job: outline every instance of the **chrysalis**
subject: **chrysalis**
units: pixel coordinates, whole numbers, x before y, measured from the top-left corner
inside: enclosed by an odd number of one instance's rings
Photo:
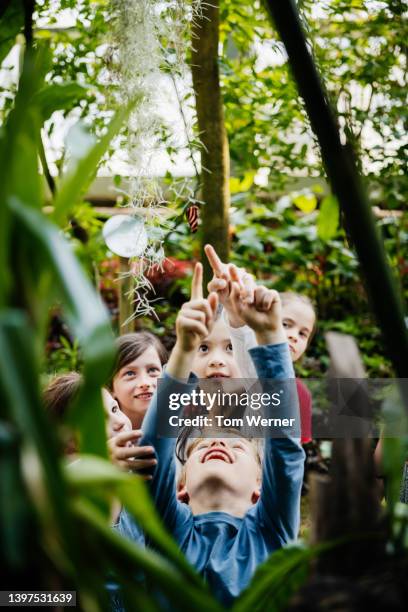
[[[188,207],[186,211],[186,215],[191,231],[191,233],[195,233],[197,231],[198,227],[199,209],[198,205],[194,204],[193,204]]]

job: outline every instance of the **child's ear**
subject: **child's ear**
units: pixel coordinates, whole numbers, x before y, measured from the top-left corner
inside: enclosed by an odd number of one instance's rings
[[[261,479],[260,475],[257,479],[257,486],[252,493],[251,498],[252,503],[254,504],[259,500],[261,492]]]
[[[177,500],[181,502],[187,504],[189,503],[189,495],[185,484],[180,483],[177,488]]]
[[[260,497],[260,488],[256,488],[252,493],[251,500],[254,505],[259,499]]]

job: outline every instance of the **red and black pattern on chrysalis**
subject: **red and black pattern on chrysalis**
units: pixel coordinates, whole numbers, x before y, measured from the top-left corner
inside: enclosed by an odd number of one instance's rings
[[[198,227],[199,211],[199,206],[195,204],[193,204],[188,207],[186,211],[186,216],[191,230],[191,234],[197,232]]]

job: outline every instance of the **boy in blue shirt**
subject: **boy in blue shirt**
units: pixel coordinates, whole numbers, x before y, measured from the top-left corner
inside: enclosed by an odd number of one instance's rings
[[[229,605],[248,584],[257,567],[272,553],[297,537],[299,522],[300,495],[303,475],[304,453],[298,439],[288,434],[282,437],[265,439],[263,464],[261,469],[256,445],[250,440],[243,438],[203,438],[190,445],[178,492],[176,486],[175,438],[158,435],[159,422],[168,411],[170,394],[191,392],[195,387],[196,381],[182,382],[188,379],[193,359],[199,345],[212,329],[217,308],[217,294],[210,294],[207,300],[202,297],[201,285],[202,267],[198,263],[193,276],[192,300],[183,305],[176,322],[177,340],[157,395],[153,400],[143,423],[141,444],[155,447],[158,464],[152,480],[149,484],[157,508],[165,524],[176,540],[187,558],[208,583],[213,594],[225,605]],[[259,379],[278,379],[283,381],[295,377],[285,332],[282,323],[279,293],[260,287],[256,289],[253,304],[249,305],[240,300],[240,286],[233,285],[231,293],[235,306],[244,320],[255,332],[259,346],[250,351]],[[284,416],[295,416],[299,421],[296,393],[292,393],[287,406],[282,398]]]

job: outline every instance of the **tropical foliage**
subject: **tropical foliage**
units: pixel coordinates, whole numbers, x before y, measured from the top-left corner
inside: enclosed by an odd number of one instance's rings
[[[217,610],[221,609],[161,525],[143,484],[137,477],[116,471],[107,460],[100,390],[112,366],[113,347],[110,317],[96,289],[113,301],[115,265],[98,238],[101,222],[83,198],[101,162],[109,157],[111,143],[121,130],[131,107],[119,108],[114,84],[107,95],[106,48],[110,17],[108,2],[66,0],[33,2],[5,1],[0,10],[0,60],[4,60],[19,36],[19,77],[2,88],[0,147],[0,351],[3,359],[0,372],[1,560],[3,588],[77,589],[83,610],[107,609],[109,604],[105,584],[109,579],[118,582],[130,609],[158,610],[161,601],[133,578],[140,570],[176,609]],[[307,292],[317,302],[323,328],[337,329],[357,336],[368,372],[376,377],[393,374],[367,306],[356,258],[338,219],[338,209],[320,179],[322,171],[318,152],[283,54],[280,62],[263,66],[256,52],[261,44],[283,50],[259,4],[223,0],[221,16],[221,35],[224,52],[220,60],[227,126],[233,163],[231,234],[235,261],[275,287]],[[356,143],[373,201],[385,209],[401,209],[406,192],[401,141],[406,73],[402,60],[407,38],[402,29],[402,2],[355,2],[329,1],[319,14],[308,1],[299,2],[310,36],[317,61],[344,122],[343,127]],[[59,457],[55,435],[40,400],[41,373],[73,366],[82,365],[85,385],[69,417],[81,434],[81,461],[68,469]],[[259,569],[250,587],[235,604],[238,611],[261,609],[271,596],[280,610],[308,575],[311,559],[325,551],[322,546],[285,549]],[[389,476],[392,523],[391,549],[406,555],[406,511],[397,504],[401,462],[406,451],[402,442],[386,442],[386,471]],[[406,246],[408,234],[405,217],[381,217],[379,221],[390,260],[398,275],[403,295],[407,292]],[[145,551],[119,537],[110,527],[109,507],[114,498],[129,507],[155,546]],[[175,312],[188,280],[179,278],[163,292],[164,302],[157,308],[162,322],[146,322],[166,336],[173,328]],[[199,256],[199,239],[193,239],[183,221],[166,238],[167,255],[186,262]],[[48,169],[43,146],[52,135],[59,115],[75,126],[54,161],[58,175]],[[46,363],[50,308],[57,309],[65,325],[59,354]],[[327,364],[323,339],[320,335],[302,374],[321,374]],[[66,28],[52,27],[60,11],[73,9],[74,24]],[[313,179],[305,185],[284,191],[292,174]],[[363,137],[368,130],[378,135],[371,142]],[[361,104],[355,101],[355,90],[366,96]],[[267,185],[259,185],[262,174],[270,177]],[[348,88],[355,81],[358,90]]]

